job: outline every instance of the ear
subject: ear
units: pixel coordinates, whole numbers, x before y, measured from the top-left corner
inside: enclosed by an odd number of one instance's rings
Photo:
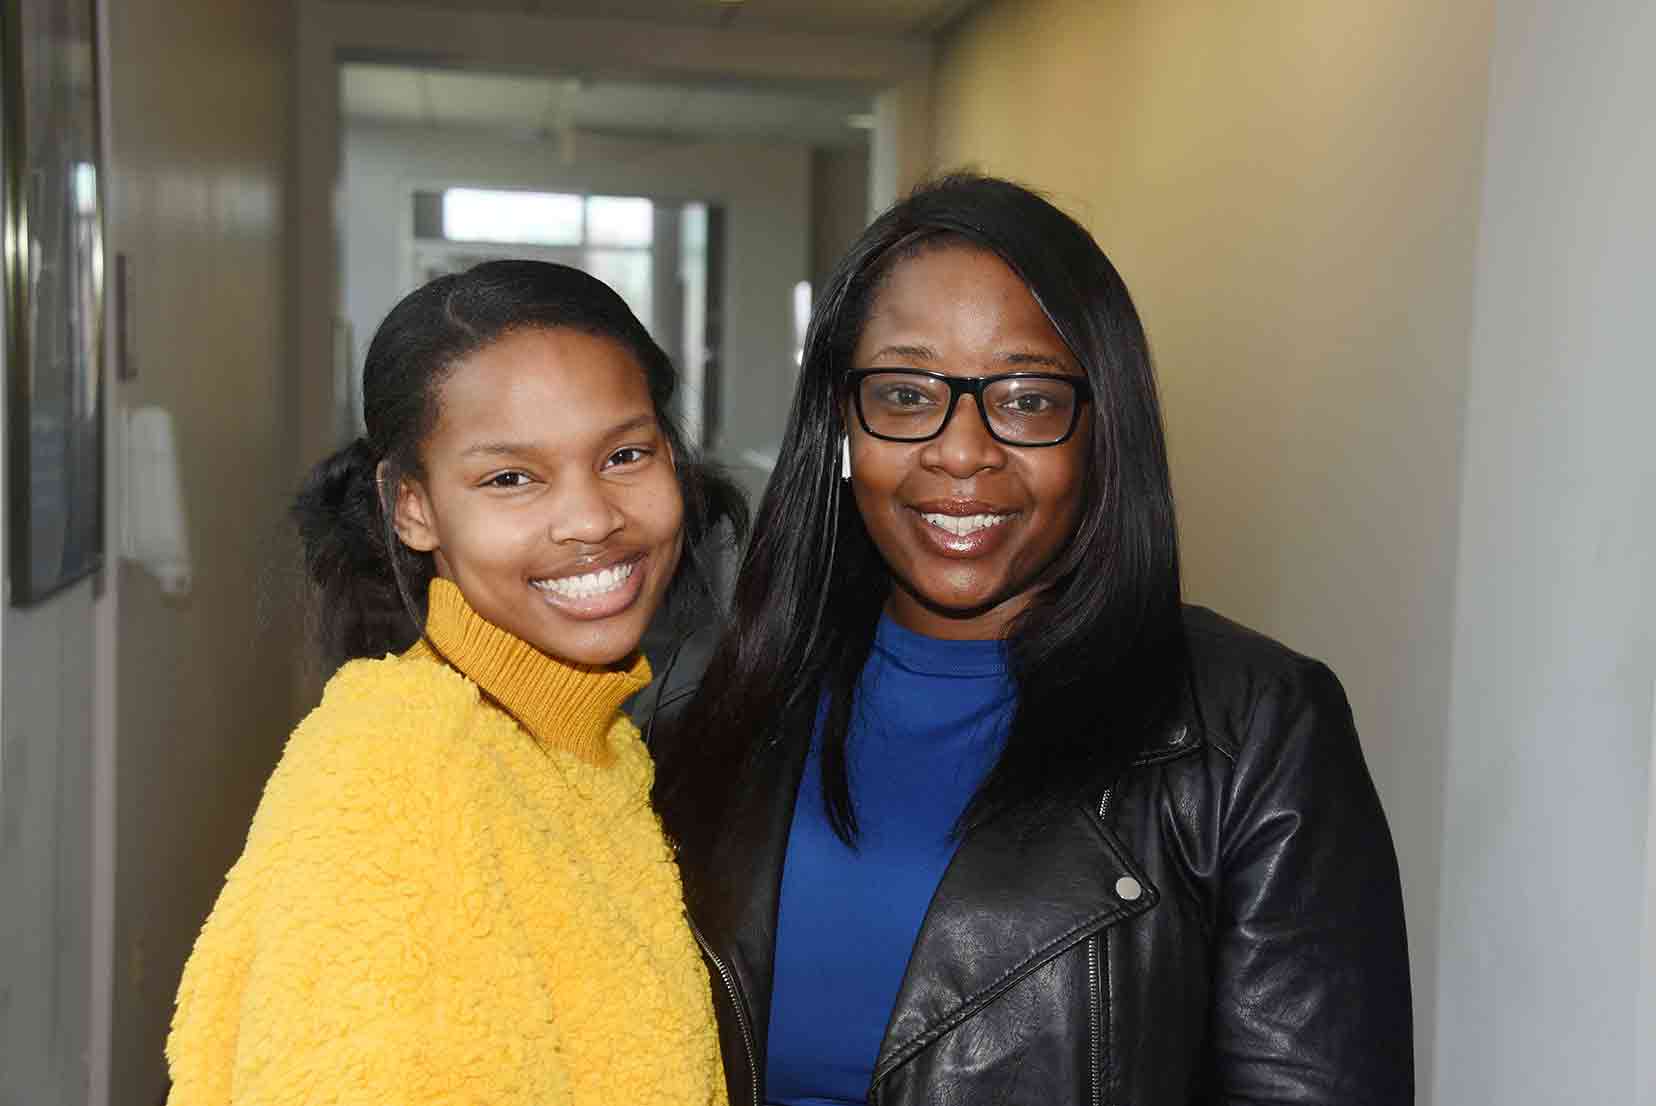
[[[420,552],[430,552],[438,548],[440,543],[430,499],[422,485],[412,477],[404,476],[392,494],[392,519],[393,527],[401,541],[411,549]],[[378,476],[383,482],[388,472],[382,462]]]

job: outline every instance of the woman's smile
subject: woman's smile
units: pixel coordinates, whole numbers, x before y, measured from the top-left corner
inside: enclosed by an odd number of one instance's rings
[[[940,556],[964,559],[993,555],[1012,536],[1014,520],[1019,517],[1016,511],[996,508],[973,501],[927,502],[907,509],[917,519],[921,540],[932,544]]]
[[[567,574],[530,580],[531,586],[541,593],[547,603],[567,617],[583,621],[609,618],[624,612],[637,601],[649,576],[647,554],[639,552],[603,567],[578,569]]]

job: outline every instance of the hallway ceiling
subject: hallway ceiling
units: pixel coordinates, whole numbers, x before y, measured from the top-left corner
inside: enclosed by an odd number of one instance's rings
[[[831,148],[859,148],[867,143],[867,131],[857,126],[873,108],[867,95],[833,90],[608,80],[582,80],[527,74],[502,74],[381,64],[342,65],[341,106],[346,123],[403,125],[503,132],[520,136],[553,135],[565,127],[585,132],[681,139],[737,139],[792,142]]]
[[[509,12],[592,18],[638,19],[666,23],[719,26],[736,24],[745,28],[893,36],[926,36],[939,31],[976,4],[977,0],[744,0],[740,3],[717,0],[370,0],[389,5],[436,7],[454,10]]]

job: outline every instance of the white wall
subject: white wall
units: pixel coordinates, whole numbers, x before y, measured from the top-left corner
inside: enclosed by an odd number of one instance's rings
[[[574,164],[562,164],[556,141],[508,140],[494,134],[382,126],[351,126],[344,133],[344,300],[359,363],[381,318],[407,290],[405,253],[413,225],[409,198],[414,190],[454,185],[593,192],[720,204],[726,214],[724,340],[721,455],[736,460],[745,449],[775,449],[793,386],[792,287],[810,276],[810,150],[800,145],[668,142],[578,135]]]
[[[1553,1104],[1650,1102],[1654,1025],[1640,1022],[1641,952],[1646,989],[1654,982],[1644,932],[1656,647],[1656,355],[1650,326],[1656,281],[1656,7],[1643,0],[1561,6],[1541,0],[1498,0],[1464,450],[1442,896],[1437,1103]]]
[[[1652,751],[1647,797],[1647,829],[1645,837],[1644,888],[1642,946],[1638,976],[1638,999],[1635,1017],[1635,1041],[1656,1041],[1656,750]],[[1656,1049],[1636,1049],[1635,1087],[1639,1089],[1634,1100],[1636,1106],[1656,1106]],[[1653,694],[1651,725],[1652,742],[1656,745],[1656,694]]]
[[[81,1106],[94,1088],[95,1059],[109,1019],[95,1004],[107,995],[107,957],[99,939],[107,940],[107,887],[97,883],[108,868],[99,837],[108,813],[96,809],[101,771],[99,723],[111,697],[113,678],[100,637],[109,627],[114,602],[107,576],[84,580],[27,609],[11,606],[6,510],[0,509],[0,559],[7,581],[0,603],[0,864],[0,1106]],[[0,395],[0,492],[8,487],[5,466],[11,445],[6,395]],[[0,318],[0,375],[9,378],[10,345]],[[98,26],[104,18],[102,2],[97,4]]]
[[[0,1105],[19,1106],[84,1103],[89,1081],[91,970],[92,833],[93,717],[89,681],[93,658],[93,583],[85,580],[37,607],[4,609],[5,658],[0,729],[0,969]]]

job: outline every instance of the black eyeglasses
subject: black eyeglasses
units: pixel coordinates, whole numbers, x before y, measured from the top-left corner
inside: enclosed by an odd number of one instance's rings
[[[1017,372],[980,377],[961,377],[920,370],[860,369],[848,372],[844,379],[863,429],[871,436],[889,441],[921,442],[943,434],[962,395],[971,395],[990,435],[1003,444],[1026,447],[1053,446],[1068,440],[1078,423],[1081,406],[1092,398],[1089,382],[1083,377],[1050,373]]]

